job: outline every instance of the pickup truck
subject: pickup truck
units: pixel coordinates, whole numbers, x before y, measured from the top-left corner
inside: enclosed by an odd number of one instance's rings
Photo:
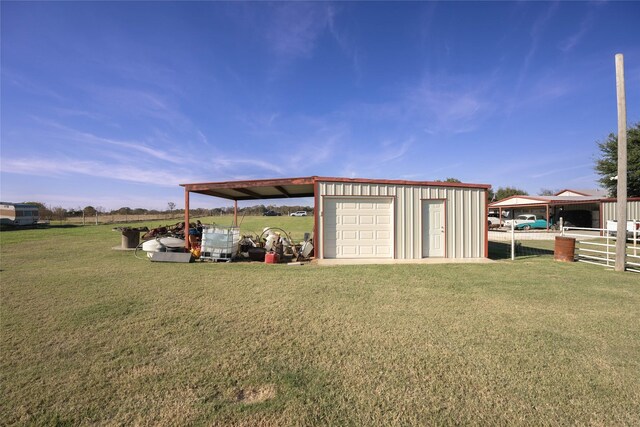
[[[628,220],[626,228],[628,237],[633,237],[634,233],[638,236],[640,236],[640,220]],[[617,232],[617,220],[607,220],[607,231],[610,236],[616,236]]]

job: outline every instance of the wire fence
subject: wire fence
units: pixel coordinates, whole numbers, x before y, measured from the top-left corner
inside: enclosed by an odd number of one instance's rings
[[[536,257],[545,256],[553,256],[554,252],[554,241],[550,240],[525,240],[516,238],[512,247],[512,241],[505,241],[489,240],[489,258],[496,260],[506,260],[514,258]]]

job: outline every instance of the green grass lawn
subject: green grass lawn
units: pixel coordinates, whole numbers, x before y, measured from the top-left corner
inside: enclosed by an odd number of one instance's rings
[[[614,272],[584,263],[555,263],[549,253],[487,264],[300,267],[254,263],[152,263],[109,248],[119,245],[120,235],[107,226],[95,226],[0,232],[0,425],[323,425],[423,425],[427,424],[536,425],[594,424],[599,425],[640,425],[640,276]],[[312,218],[266,218],[299,235],[312,229]],[[261,218],[244,218],[243,230],[259,231],[265,223]]]

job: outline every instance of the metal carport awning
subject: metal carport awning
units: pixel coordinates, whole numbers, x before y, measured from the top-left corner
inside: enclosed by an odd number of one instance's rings
[[[314,197],[315,193],[314,189],[315,185],[316,177],[302,177],[300,178],[293,178],[271,179],[236,181],[203,183],[181,184],[179,185],[185,188],[185,224],[188,228],[189,220],[189,194],[194,193],[227,199],[234,201],[234,224],[237,224],[237,202],[248,200],[274,199]],[[316,227],[315,222],[316,216],[314,216],[314,238]],[[186,238],[185,245],[189,249],[189,242]]]
[[[303,178],[271,179],[206,183],[180,184],[188,192],[197,193],[236,201],[300,197],[314,197],[314,177],[305,177]]]

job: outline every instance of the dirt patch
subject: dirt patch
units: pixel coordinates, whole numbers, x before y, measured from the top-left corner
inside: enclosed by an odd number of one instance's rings
[[[251,388],[241,389],[237,391],[236,396],[236,400],[238,403],[249,404],[253,404],[263,402],[274,398],[276,394],[274,386],[270,385],[266,385],[258,388]]]

